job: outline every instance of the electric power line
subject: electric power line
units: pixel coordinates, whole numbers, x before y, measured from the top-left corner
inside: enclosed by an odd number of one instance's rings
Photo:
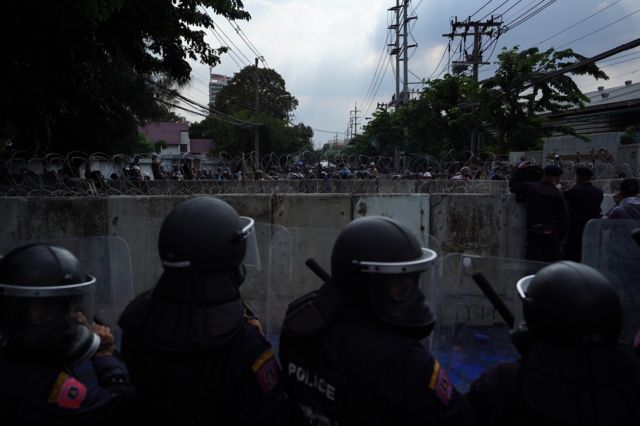
[[[603,8],[588,16],[559,32],[555,34],[536,44],[536,46],[538,46],[546,42],[571,29],[593,17],[601,13],[620,2],[622,0],[618,0],[611,4],[610,4]]]
[[[575,39],[558,47],[557,49],[573,44],[575,42],[583,39],[599,32],[611,26],[616,24],[625,19],[628,18],[637,13],[640,12],[640,9],[639,9],[635,11],[631,13],[630,13],[619,19],[595,30],[589,33]]]
[[[493,0],[489,0],[484,4],[475,12],[471,15],[470,14],[469,19],[474,17],[477,14],[483,9],[490,4]]]

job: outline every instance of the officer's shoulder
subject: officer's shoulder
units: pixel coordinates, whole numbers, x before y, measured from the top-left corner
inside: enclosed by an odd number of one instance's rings
[[[346,302],[346,298],[343,292],[334,284],[329,282],[316,291],[311,292],[297,299],[288,306],[283,328],[283,333],[291,337],[306,337],[311,336],[320,332],[327,328],[335,319],[337,315],[342,309]]]
[[[77,378],[61,370],[57,376],[48,394],[48,403],[55,405],[60,408],[66,409],[72,411],[79,410],[87,397],[88,391],[88,387]]]
[[[518,371],[520,367],[518,363],[502,363],[491,367],[487,370],[471,384],[471,390],[482,392],[503,391],[507,389],[511,389],[516,383]]]

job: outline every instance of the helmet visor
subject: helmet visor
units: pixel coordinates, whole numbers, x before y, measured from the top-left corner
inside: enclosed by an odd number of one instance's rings
[[[523,306],[528,299],[527,292],[534,276],[535,275],[527,275],[518,280],[516,285],[516,289],[519,296],[519,302],[515,306],[515,313],[514,311],[516,325],[525,323],[523,308]]]
[[[522,278],[517,282],[516,287],[517,291],[519,295],[522,300],[527,300],[527,291],[531,283],[534,276],[535,275],[529,275]]]
[[[403,327],[423,327],[431,324],[436,320],[430,305],[435,299],[435,292],[436,274],[435,261],[438,255],[432,250],[423,248],[423,255],[418,259],[412,261],[387,263],[377,262],[359,262],[369,282],[372,310],[375,316],[386,322]]]
[[[0,332],[7,340],[10,345],[24,349],[37,350],[63,357],[77,357],[79,352],[86,352],[94,340],[92,329],[94,306],[95,277],[87,277],[86,282],[78,284],[59,286],[28,287],[0,284]]]
[[[243,263],[246,266],[257,270],[261,270],[261,260],[257,242],[257,239],[255,222],[252,218],[244,216],[240,216],[240,220],[242,225],[242,230],[239,232],[240,238],[246,242],[246,251]]]

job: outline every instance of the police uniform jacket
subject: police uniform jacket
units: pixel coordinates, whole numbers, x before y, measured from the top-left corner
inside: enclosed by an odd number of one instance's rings
[[[280,344],[280,358],[288,394],[297,410],[297,424],[320,425],[470,425],[472,421],[468,407],[449,380],[445,371],[418,338],[403,334],[379,321],[357,304],[348,302],[341,306],[329,306],[342,296],[333,284],[325,284],[318,299],[315,291],[290,305],[282,332]]]
[[[119,424],[122,419],[118,417],[134,397],[135,393],[123,363],[113,356],[95,357],[92,362],[96,377],[78,378],[71,369],[59,361],[42,359],[36,355],[19,352],[7,348],[0,350],[0,375],[2,386],[0,386],[0,425],[102,425]]]
[[[527,228],[529,232],[535,232],[536,229],[541,226],[553,231],[553,237],[559,240],[564,239],[567,235],[569,223],[569,216],[566,203],[562,193],[558,188],[551,183],[546,181],[530,182],[517,182],[511,181],[510,186],[511,192],[524,195],[525,199],[526,218]]]
[[[581,244],[583,231],[586,224],[590,219],[601,218],[601,212],[600,207],[603,200],[603,192],[600,188],[594,187],[591,181],[576,185],[564,193],[570,217],[570,225],[567,240],[567,256],[570,256],[572,260],[580,261]]]
[[[529,346],[524,357],[517,364],[503,364],[490,369],[472,384],[466,397],[473,409],[479,426],[500,425],[544,426],[549,425],[580,426],[600,426],[609,425],[628,426],[640,424],[640,362],[627,346],[600,346],[564,348],[536,342]]]
[[[162,278],[157,287],[142,294],[129,304],[118,321],[123,330],[122,354],[137,390],[140,408],[138,415],[144,424],[167,424],[274,425],[287,424],[289,412],[283,386],[279,379],[279,368],[269,343],[255,326],[247,324],[242,316],[234,313],[237,308],[242,309],[242,300],[235,300],[223,305],[186,303],[166,298],[162,291],[172,287],[172,283],[162,283]]]

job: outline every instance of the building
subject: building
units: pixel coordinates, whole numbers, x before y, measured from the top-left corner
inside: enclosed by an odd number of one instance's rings
[[[144,134],[150,142],[154,144],[159,155],[163,162],[163,168],[167,171],[179,167],[181,160],[186,159],[191,160],[193,167],[200,168],[211,169],[215,166],[208,157],[208,153],[213,150],[214,146],[213,140],[209,139],[191,139],[189,136],[189,122],[183,122],[178,123],[168,122],[151,122],[140,128],[140,132]]]
[[[584,94],[591,100],[583,108],[576,108],[556,113],[546,115],[553,125],[560,125],[572,127],[579,135],[590,135],[617,132],[623,132],[629,125],[637,125],[640,121],[640,83],[634,83],[629,79],[624,85],[605,89],[603,85],[595,91]]]
[[[629,80],[622,86],[607,88],[600,86],[596,91],[585,93],[590,101],[582,108],[573,108],[562,112],[544,114],[553,126],[564,126],[573,128],[577,134],[589,138],[589,143],[570,135],[561,135],[545,138],[543,150],[530,152],[510,152],[510,161],[516,163],[521,156],[535,159],[539,164],[558,158],[562,161],[573,164],[596,161],[611,165],[610,177],[616,177],[622,173],[629,175],[640,167],[640,144],[621,145],[620,139],[627,127],[640,124],[640,83],[634,83]]]
[[[209,91],[209,105],[214,105],[217,95],[224,86],[226,86],[230,78],[224,75],[218,74],[214,74],[210,74]]]
[[[153,122],[145,124],[140,130],[150,142],[160,149],[159,153],[165,155],[181,155],[190,152],[189,123],[185,122],[173,123],[175,122]]]

